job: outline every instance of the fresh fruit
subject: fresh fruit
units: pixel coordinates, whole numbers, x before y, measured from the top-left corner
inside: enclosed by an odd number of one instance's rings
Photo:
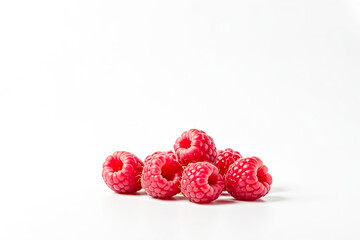
[[[145,165],[153,159],[153,157],[159,154],[163,154],[163,153],[167,154],[173,158],[175,160],[177,160],[176,156],[172,150],[168,151],[160,151],[154,152],[154,153],[150,155],[145,158],[144,163]]]
[[[218,158],[215,164],[216,167],[218,167],[220,174],[224,177],[228,170],[228,169],[230,166],[232,164],[237,160],[243,157],[242,156],[239,152],[237,152],[230,148],[228,148],[224,150],[219,150],[217,151],[218,155]]]
[[[114,191],[120,193],[133,193],[141,189],[141,183],[140,179],[143,167],[142,161],[134,155],[128,152],[122,151],[118,151],[113,154],[107,157],[103,165],[102,176],[107,186]]]
[[[176,160],[173,153],[162,152],[158,153],[149,158],[147,162],[144,167],[141,179],[142,186],[145,190],[147,194],[153,197],[158,198],[170,198],[180,192],[180,181],[183,169],[182,167]]]
[[[223,190],[224,186],[224,180],[218,170],[214,165],[207,162],[198,162],[189,164],[187,168],[183,171],[181,182],[181,191],[184,195],[187,198],[191,201],[197,203],[207,203],[216,200],[219,196]]]
[[[226,183],[226,190],[235,198],[241,200],[255,200],[266,195],[270,190],[272,182],[272,176],[268,173],[268,169],[259,158],[255,157],[249,157],[240,159],[233,163],[229,168],[227,173],[225,177]]]
[[[215,163],[217,158],[217,154],[216,147],[212,138],[203,131],[195,129],[191,129],[191,130],[184,132],[176,141],[174,145],[174,150],[179,162],[184,166],[186,166],[190,163],[201,162],[206,162]]]

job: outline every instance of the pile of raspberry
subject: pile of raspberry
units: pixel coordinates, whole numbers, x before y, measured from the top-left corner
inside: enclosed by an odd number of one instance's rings
[[[270,187],[272,183],[272,178],[268,171],[268,169],[258,157],[244,157],[237,151],[228,148],[224,150],[217,150],[213,139],[202,130],[192,129],[183,133],[176,141],[174,145],[174,151],[159,151],[147,156],[143,162],[133,154],[125,151],[118,151],[107,157],[103,165],[102,176],[107,186],[115,192],[126,194],[135,192],[143,188],[148,195],[155,198],[168,199],[181,192],[189,201],[196,203],[208,203],[217,199],[223,191],[227,191],[230,195],[239,200],[255,200],[266,195],[270,191]]]

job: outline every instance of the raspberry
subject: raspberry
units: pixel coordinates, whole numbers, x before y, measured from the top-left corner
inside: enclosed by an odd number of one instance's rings
[[[103,165],[102,176],[107,186],[114,191],[120,193],[132,193],[137,191],[141,189],[141,183],[140,179],[143,166],[142,161],[134,155],[128,152],[122,151],[118,151],[107,157]]]
[[[237,160],[241,158],[242,158],[242,156],[239,152],[235,151],[230,148],[226,148],[228,149],[217,151],[218,155],[218,158],[215,164],[216,167],[218,167],[220,174],[224,177],[228,170],[228,169],[230,166],[232,164]]]
[[[189,166],[184,170],[182,175],[181,186],[181,190],[185,197],[191,201],[197,203],[207,203],[217,199],[223,190],[224,186],[224,180],[217,168],[213,165],[207,162],[198,162],[187,165]]]
[[[154,152],[154,153],[150,155],[145,158],[144,163],[145,165],[152,160],[155,155],[160,154],[167,154],[173,158],[174,160],[178,160],[176,158],[176,156],[173,151],[169,150],[171,151],[160,151]]]
[[[215,163],[217,156],[216,146],[215,145],[213,139],[204,132],[196,129],[191,129],[191,130],[184,132],[176,141],[174,145],[174,149],[177,156],[178,160],[183,166],[187,166],[189,163],[200,162],[206,162]]]
[[[225,177],[226,181],[226,188],[229,193],[235,198],[241,200],[255,200],[266,195],[270,190],[270,186],[272,183],[272,176],[268,173],[268,168],[264,165],[260,159],[256,157],[251,157],[247,158],[243,158],[238,160],[230,166],[227,173]]]
[[[183,169],[181,165],[177,162],[171,154],[165,152],[152,155],[152,159],[148,160],[144,167],[141,179],[142,186],[145,190],[147,194],[153,197],[158,198],[170,198],[180,192],[180,182],[181,176]]]

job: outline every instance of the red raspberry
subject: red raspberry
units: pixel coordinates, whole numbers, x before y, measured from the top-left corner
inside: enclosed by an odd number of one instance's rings
[[[216,163],[215,164],[216,167],[218,167],[220,174],[224,177],[228,170],[228,169],[230,166],[232,164],[237,160],[241,158],[242,158],[242,156],[239,152],[235,151],[230,148],[226,148],[228,149],[217,151],[218,155],[218,158]]]
[[[103,165],[102,176],[107,186],[114,191],[120,193],[132,193],[137,191],[141,189],[141,183],[140,179],[143,166],[142,161],[134,155],[128,152],[122,151],[118,151],[113,154],[107,157]]]
[[[219,173],[218,168],[211,164],[207,162],[198,162],[187,165],[188,166],[184,171],[182,175],[181,186],[181,191],[184,195],[187,198],[191,201],[197,203],[207,203],[217,199],[223,190],[224,186],[224,181],[223,177]]]
[[[181,176],[183,169],[181,165],[174,159],[172,155],[165,152],[166,153],[159,153],[155,155],[152,155],[152,159],[148,160],[144,167],[141,179],[142,186],[149,195],[156,198],[170,198],[180,192],[180,182]]]
[[[272,176],[268,173],[268,168],[264,165],[260,159],[256,157],[251,157],[247,158],[243,158],[238,160],[230,166],[227,173],[225,177],[226,181],[226,188],[229,193],[235,198],[241,200],[255,200],[266,195],[270,190],[270,186],[272,183]]]
[[[183,166],[187,166],[189,163],[200,162],[206,162],[215,163],[217,158],[217,154],[216,147],[212,138],[203,131],[197,130],[192,128],[191,130],[184,132],[176,141],[174,145],[174,149],[177,156],[178,160]]]
[[[154,152],[154,153],[150,155],[145,158],[144,162],[145,166],[149,161],[151,161],[155,155],[162,154],[167,154],[173,158],[174,160],[178,160],[176,158],[176,156],[173,151],[169,150],[171,151],[160,151]]]

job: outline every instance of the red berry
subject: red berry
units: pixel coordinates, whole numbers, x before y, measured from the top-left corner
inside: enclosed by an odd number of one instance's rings
[[[228,169],[230,166],[232,164],[237,160],[241,158],[242,158],[242,156],[239,152],[235,151],[230,148],[226,148],[228,149],[217,151],[218,155],[218,158],[215,164],[216,167],[218,167],[220,174],[224,177],[228,170]]]
[[[143,166],[142,161],[134,155],[128,152],[122,151],[118,151],[113,154],[107,157],[103,165],[102,176],[107,186],[114,191],[120,193],[132,193],[137,191],[141,189],[141,183],[140,179]]]
[[[225,177],[226,181],[226,188],[229,193],[235,198],[241,200],[255,200],[266,195],[270,190],[270,186],[272,183],[272,176],[268,173],[268,168],[264,165],[260,159],[256,157],[251,157],[247,158],[243,158],[238,160],[230,166],[227,173]]]
[[[180,181],[183,169],[181,165],[174,159],[173,155],[165,152],[166,153],[159,153],[155,155],[152,155],[152,159],[148,160],[144,167],[141,179],[142,186],[145,190],[147,194],[153,197],[158,198],[170,198],[180,192]]]
[[[216,147],[212,138],[203,131],[197,130],[192,128],[191,130],[184,132],[176,141],[174,145],[174,149],[177,156],[178,160],[183,166],[187,166],[189,163],[200,162],[206,162],[215,163],[217,158],[217,154]]]
[[[217,199],[223,190],[224,186],[224,181],[223,177],[219,173],[218,168],[211,164],[207,162],[198,162],[190,164],[184,171],[182,175],[181,186],[181,191],[184,195],[187,198],[191,201],[197,203],[207,203]]]
[[[145,165],[150,161],[154,158],[153,157],[159,154],[167,154],[173,158],[174,160],[178,160],[176,158],[176,156],[173,151],[169,150],[171,151],[160,151],[154,152],[154,153],[150,155],[145,158],[144,163]]]

